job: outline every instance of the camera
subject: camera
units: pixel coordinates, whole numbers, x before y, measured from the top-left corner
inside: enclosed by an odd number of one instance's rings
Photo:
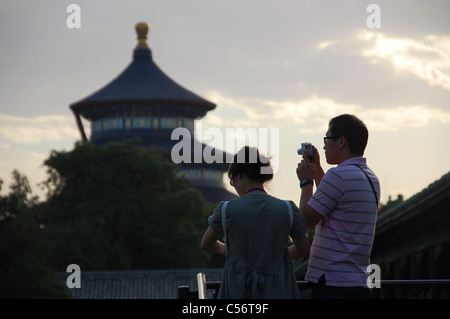
[[[297,150],[298,155],[303,155],[305,151],[306,153],[307,154],[309,159],[312,159],[314,156],[314,152],[313,145],[310,143],[304,142],[306,143],[301,143],[301,148]]]

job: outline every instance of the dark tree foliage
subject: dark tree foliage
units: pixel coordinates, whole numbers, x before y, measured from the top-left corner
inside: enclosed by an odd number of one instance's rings
[[[43,224],[53,244],[51,262],[60,271],[65,271],[68,264],[78,264],[82,270],[170,269],[207,267],[210,257],[199,249],[202,234],[206,226],[206,218],[211,212],[211,205],[207,204],[200,193],[193,188],[190,181],[179,175],[179,167],[164,157],[161,149],[140,147],[132,140],[119,143],[109,143],[100,147],[86,142],[78,142],[71,152],[53,152],[44,163],[48,168],[48,178],[43,184],[47,189],[48,200],[39,207],[43,218]]]
[[[0,298],[68,298],[69,296],[64,287],[55,281],[54,276],[55,270],[50,267],[47,261],[50,245],[39,222],[39,216],[36,211],[37,197],[32,196],[30,186],[27,178],[16,170],[12,172],[13,181],[8,195],[0,195]],[[0,179],[0,191],[2,182]]]

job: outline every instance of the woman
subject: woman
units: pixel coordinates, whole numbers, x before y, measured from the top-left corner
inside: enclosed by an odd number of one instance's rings
[[[228,172],[230,183],[236,190],[240,197],[227,202],[220,203],[214,210],[212,215],[208,219],[209,226],[203,236],[201,244],[202,249],[214,254],[226,254],[223,280],[219,291],[218,298],[301,298],[292,265],[291,257],[295,259],[308,256],[310,247],[305,231],[305,226],[298,207],[291,201],[283,201],[266,193],[264,183],[273,179],[273,173],[268,158],[261,157],[257,149],[245,146],[235,155]],[[290,234],[294,244],[288,250],[288,240]],[[223,237],[225,244],[218,239]]]

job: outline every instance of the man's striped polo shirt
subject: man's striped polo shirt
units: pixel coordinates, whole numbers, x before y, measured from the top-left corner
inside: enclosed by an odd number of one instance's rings
[[[308,203],[312,208],[325,217],[316,225],[307,272],[305,279],[312,282],[317,283],[319,278],[324,274],[326,275],[326,284],[330,286],[366,286],[367,275],[366,270],[370,262],[370,256],[374,237],[378,205],[372,188],[365,174],[355,164],[361,167],[371,180],[375,189],[378,201],[380,197],[380,184],[378,179],[372,171],[367,167],[365,157],[356,157],[347,160],[335,167],[328,170],[321,181],[316,191]]]

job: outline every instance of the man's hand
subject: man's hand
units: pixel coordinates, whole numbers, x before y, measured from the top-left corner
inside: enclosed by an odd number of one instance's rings
[[[318,168],[321,166],[320,161],[320,157],[317,149],[313,144],[314,156],[310,162],[311,162],[316,165],[317,169]]]
[[[299,163],[298,164],[296,171],[298,179],[300,180],[304,178],[313,179],[314,181],[317,170],[317,167],[315,163],[310,161],[307,155],[308,154],[303,154],[303,160]],[[315,161],[316,157],[319,158],[316,148],[315,151],[315,157],[314,155],[313,161]]]
[[[320,159],[319,153],[315,146],[313,145],[314,152],[314,156],[311,162],[316,165],[316,170],[315,179],[316,187],[318,187],[324,175],[324,172],[322,166],[321,168]]]

